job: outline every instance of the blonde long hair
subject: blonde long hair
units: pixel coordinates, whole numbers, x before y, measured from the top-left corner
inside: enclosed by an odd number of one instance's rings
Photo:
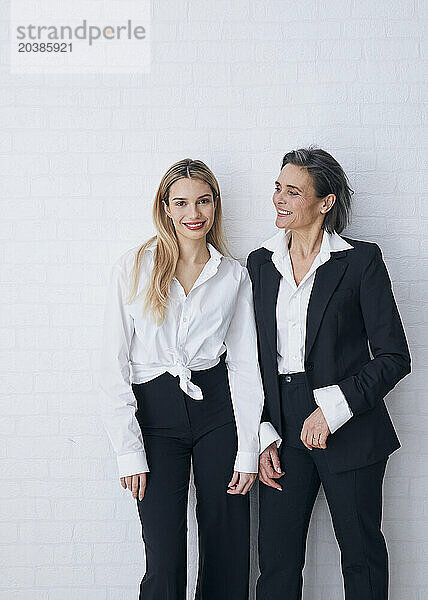
[[[146,287],[145,301],[143,307],[143,314],[151,313],[158,326],[164,321],[169,296],[170,284],[174,276],[179,255],[179,245],[173,222],[167,215],[162,205],[163,200],[169,207],[169,193],[171,185],[178,180],[184,178],[194,178],[206,182],[211,188],[216,206],[214,221],[212,226],[207,235],[207,242],[211,243],[222,254],[232,256],[227,248],[223,234],[221,200],[219,184],[211,170],[201,161],[188,158],[177,162],[170,167],[163,176],[160,183],[154,200],[152,217],[157,233],[140,246],[136,254],[131,274],[131,288],[127,300],[131,304],[137,295],[139,276],[143,255],[147,247],[157,240],[154,256],[154,262],[151,277]]]

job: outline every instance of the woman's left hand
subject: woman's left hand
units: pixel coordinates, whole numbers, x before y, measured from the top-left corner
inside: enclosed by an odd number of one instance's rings
[[[325,449],[327,437],[331,433],[320,406],[310,415],[304,420],[300,438],[303,443],[308,449],[317,448]]]
[[[253,485],[257,477],[257,473],[250,473],[240,472],[234,471],[233,476],[231,480],[228,485],[227,493],[232,494],[241,494],[245,495],[249,491]]]

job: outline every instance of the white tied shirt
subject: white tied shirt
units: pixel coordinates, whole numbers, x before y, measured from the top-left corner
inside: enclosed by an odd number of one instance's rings
[[[298,286],[295,281],[288,246],[292,230],[281,230],[264,242],[262,246],[273,252],[272,261],[281,275],[276,307],[277,329],[277,361],[279,374],[304,372],[305,345],[307,313],[309,302],[317,268],[330,259],[331,252],[354,248],[338,234],[324,231],[320,249],[310,268]],[[313,390],[315,401],[322,411],[332,434],[353,416],[350,408],[342,391],[338,385],[331,385]],[[260,428],[260,453],[275,440],[279,448],[282,440],[270,422],[262,422]]]
[[[135,415],[137,405],[130,383],[144,383],[166,372],[179,378],[177,383],[184,392],[196,400],[203,402],[202,390],[190,380],[192,370],[208,369],[218,364],[221,355],[227,350],[226,363],[238,440],[238,449],[233,470],[254,473],[258,471],[259,442],[258,434],[264,397],[258,360],[257,341],[251,282],[247,269],[234,259],[224,256],[207,242],[210,257],[187,296],[175,276],[171,282],[169,300],[164,322],[158,327],[150,316],[142,314],[146,288],[152,272],[156,243],[155,239],[143,254],[137,295],[132,304],[125,304],[130,282],[131,269],[139,246],[130,249],[118,258],[111,270],[104,316],[103,341],[99,364],[100,410],[104,425],[116,454],[120,477],[149,471],[141,429]]]

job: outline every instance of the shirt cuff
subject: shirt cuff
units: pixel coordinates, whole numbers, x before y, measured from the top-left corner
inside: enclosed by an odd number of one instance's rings
[[[146,455],[144,451],[142,452],[128,453],[121,455],[117,455],[117,461],[119,473],[119,478],[141,473],[145,472],[149,472]]]
[[[352,412],[342,391],[338,385],[332,385],[319,388],[313,390],[314,398],[316,403],[321,409],[329,427],[331,433],[333,433],[349,420],[353,416]]]
[[[259,441],[260,447],[259,452],[260,454],[270,445],[275,441],[278,448],[283,440],[278,434],[272,424],[268,421],[260,422],[259,433]]]
[[[257,452],[246,452],[238,451],[236,457],[234,467],[234,471],[249,473],[258,473],[258,459],[259,457]]]

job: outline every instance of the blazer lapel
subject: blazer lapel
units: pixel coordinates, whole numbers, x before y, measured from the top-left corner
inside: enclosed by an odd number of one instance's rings
[[[260,266],[260,279],[261,297],[262,313],[266,331],[266,335],[275,361],[277,360],[277,335],[276,306],[278,293],[281,276],[274,265],[271,259]]]
[[[346,250],[333,252],[330,259],[316,270],[315,276],[308,307],[306,329],[305,352],[305,361],[307,360],[315,340],[324,313],[330,298],[342,279],[348,265],[347,261],[337,260],[346,256]],[[277,331],[276,306],[281,276],[270,258],[260,266],[260,281],[262,314],[265,327],[266,336],[275,362],[277,359]]]
[[[346,250],[342,251],[334,252],[329,260],[317,268],[309,302],[307,314],[305,349],[305,361],[307,360],[315,340],[324,313],[331,296],[337,287],[345,272],[348,265],[347,261],[341,260],[337,260],[346,255]]]

